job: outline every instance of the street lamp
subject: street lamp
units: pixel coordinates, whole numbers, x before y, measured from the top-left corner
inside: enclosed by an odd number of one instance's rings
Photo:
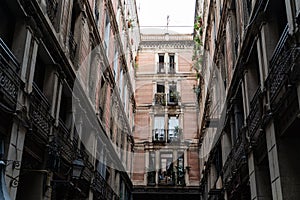
[[[84,168],[84,164],[82,159],[77,159],[73,161],[72,164],[72,178],[78,179],[80,178]]]

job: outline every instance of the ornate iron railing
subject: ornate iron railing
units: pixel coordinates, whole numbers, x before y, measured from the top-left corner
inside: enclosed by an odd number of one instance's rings
[[[183,166],[181,167],[177,167],[177,185],[185,185],[185,168],[184,170]]]
[[[97,195],[96,196],[100,199],[105,199],[106,195],[106,188],[108,184],[107,183],[104,178],[103,178],[99,172],[95,172],[94,178],[92,184],[91,188],[92,188],[93,193]]]
[[[271,60],[270,61],[270,71],[266,82],[267,84],[267,88],[269,89],[270,101],[272,105],[280,92],[284,84],[288,79],[287,75],[292,66],[291,61],[293,57],[292,49],[288,46],[287,42],[288,36],[288,31],[289,29],[287,24],[279,40],[275,49]]]
[[[175,172],[172,170],[169,171],[171,172],[162,172],[161,169],[158,173],[158,184],[161,185],[175,185]]]
[[[10,50],[6,45],[4,41],[0,38],[0,93],[4,94],[4,99],[10,106],[14,108],[16,105],[18,93],[19,89],[21,85],[21,80],[18,75],[16,70],[19,70],[19,64],[17,60],[13,54]]]
[[[155,104],[158,105],[166,105],[166,94],[164,93],[156,93],[154,97]]]
[[[80,154],[82,157],[85,167],[82,174],[82,178],[89,182],[90,182],[91,179],[93,175],[93,167],[94,169],[93,165],[89,160],[89,156],[86,151],[87,150],[80,150]]]
[[[166,130],[164,129],[155,129],[151,130],[153,131],[153,142],[166,142]]]
[[[60,155],[69,162],[71,163],[75,158],[76,147],[73,140],[71,140],[70,136],[70,132],[66,127],[63,121],[61,120],[59,120],[58,132],[57,134],[58,142],[60,149]]]
[[[250,103],[250,110],[247,120],[248,129],[250,137],[252,137],[255,133],[257,130],[261,122],[262,116],[261,103],[260,99],[262,94],[260,86],[258,86],[258,88],[255,94]]]
[[[168,142],[180,142],[182,139],[182,129],[178,128],[174,128],[176,129],[168,129],[167,132],[167,136]]]
[[[57,12],[58,4],[56,0],[47,0],[47,5],[46,10],[47,8],[47,14],[52,23],[54,23],[54,20]]]
[[[156,183],[156,171],[150,171],[148,172],[147,173],[147,181],[148,185],[155,185]]]
[[[50,105],[47,100],[43,93],[39,90],[38,86],[34,83],[33,82],[32,89],[32,90],[30,102],[30,109],[29,114],[30,112],[30,117],[33,123],[33,126],[37,128],[38,132],[43,135],[42,136],[44,140],[48,141],[48,137],[50,132],[50,127],[52,122],[52,118],[49,111],[50,111]]]
[[[179,99],[180,97],[178,93],[176,92],[172,94],[168,94],[168,105],[178,105]]]
[[[223,179],[224,183],[232,182],[231,181],[232,179],[236,174],[242,164],[246,163],[247,158],[246,157],[245,147],[246,145],[246,140],[244,132],[242,132],[242,134],[239,139],[238,139],[236,144],[235,144],[227,158],[222,170],[223,175]]]

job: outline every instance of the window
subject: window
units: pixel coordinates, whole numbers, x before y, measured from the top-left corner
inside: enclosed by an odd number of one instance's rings
[[[164,65],[164,54],[159,54],[159,58],[158,69],[158,73],[164,73],[165,72]]]
[[[178,101],[179,95],[177,91],[177,87],[176,83],[173,83],[169,85],[169,96],[168,103],[178,103]]]
[[[124,89],[123,96],[124,94],[123,101],[124,109],[127,114],[128,110],[128,108],[127,110],[128,104],[128,92],[127,81],[124,85]]]
[[[119,91],[121,99],[123,97],[122,93],[123,95],[123,84],[124,86],[123,79],[123,70],[122,67],[120,71],[119,86]]]
[[[98,25],[99,17],[99,9],[98,4],[99,6],[99,0],[95,0],[94,5],[94,10],[95,20]]]
[[[156,105],[165,105],[166,101],[165,87],[163,82],[159,83],[157,83],[156,87],[155,102]]]
[[[165,88],[164,83],[157,83],[157,93],[165,93]]]
[[[106,53],[108,55],[109,42],[110,38],[110,19],[108,11],[106,14],[105,29],[104,41]]]
[[[75,1],[74,2],[72,10],[71,27],[71,29],[69,35],[69,43],[70,57],[71,61],[73,61],[74,62],[76,54],[77,48],[76,38],[78,38],[78,31],[76,30],[77,28],[79,23],[81,23],[80,15],[81,11],[79,4]],[[77,37],[76,35],[77,32]]]
[[[164,120],[164,116],[155,116],[154,120],[154,124],[153,137],[154,141],[158,141],[163,142],[165,141],[165,134],[164,123],[165,125]]]
[[[168,123],[168,142],[169,142],[179,139],[179,122],[178,117],[174,116],[169,116]]]
[[[174,185],[174,178],[173,161],[173,157],[172,153],[161,153],[160,158],[160,167],[158,176],[159,178],[159,184],[164,185]]]
[[[170,55],[169,58],[169,73],[175,73],[175,56],[174,55]]]
[[[156,166],[155,159],[155,152],[151,151],[150,153],[149,151],[149,167],[147,173],[148,186],[149,185],[155,185],[155,177],[156,173],[155,164]]]
[[[178,153],[178,155],[180,155],[178,159],[177,160],[177,184],[180,185],[184,185],[185,183],[185,177],[184,162],[184,157],[183,153]]]
[[[114,70],[114,74],[115,82],[117,82],[117,75],[119,62],[118,55],[117,45],[116,48],[114,56],[114,62],[113,60],[114,64],[113,62]]]
[[[105,81],[104,76],[101,77],[101,82],[99,96],[99,115],[100,119],[103,119],[104,112],[105,102],[106,104],[106,99],[107,83]]]

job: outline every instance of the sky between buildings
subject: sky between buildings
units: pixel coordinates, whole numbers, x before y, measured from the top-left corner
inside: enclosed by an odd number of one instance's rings
[[[141,33],[163,33],[167,32],[167,16],[169,16],[169,24],[168,33],[192,33],[193,31],[194,18],[195,6],[196,0],[136,0],[138,10],[139,20],[141,28]]]

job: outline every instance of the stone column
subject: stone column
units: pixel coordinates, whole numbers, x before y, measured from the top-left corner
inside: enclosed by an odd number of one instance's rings
[[[156,171],[155,182],[157,185],[159,181],[158,178],[158,174],[160,167],[160,151],[156,150],[158,151],[155,151],[155,157],[156,161],[155,159]]]
[[[150,169],[149,168],[149,151],[145,151],[145,166],[144,181],[144,185],[147,185],[148,183],[148,173]]]
[[[276,137],[274,125],[273,121],[271,121],[269,125],[266,128],[266,137],[268,154],[270,173],[271,182],[272,188],[272,194],[273,200],[281,200],[283,199],[281,181],[279,168],[278,153],[276,141]]]
[[[285,0],[286,10],[288,23],[289,25],[289,33],[292,35],[294,31],[295,25],[294,20],[296,16],[294,16],[294,14],[295,8],[293,8],[292,3],[293,0]],[[296,0],[296,2],[299,2],[299,0]]]

